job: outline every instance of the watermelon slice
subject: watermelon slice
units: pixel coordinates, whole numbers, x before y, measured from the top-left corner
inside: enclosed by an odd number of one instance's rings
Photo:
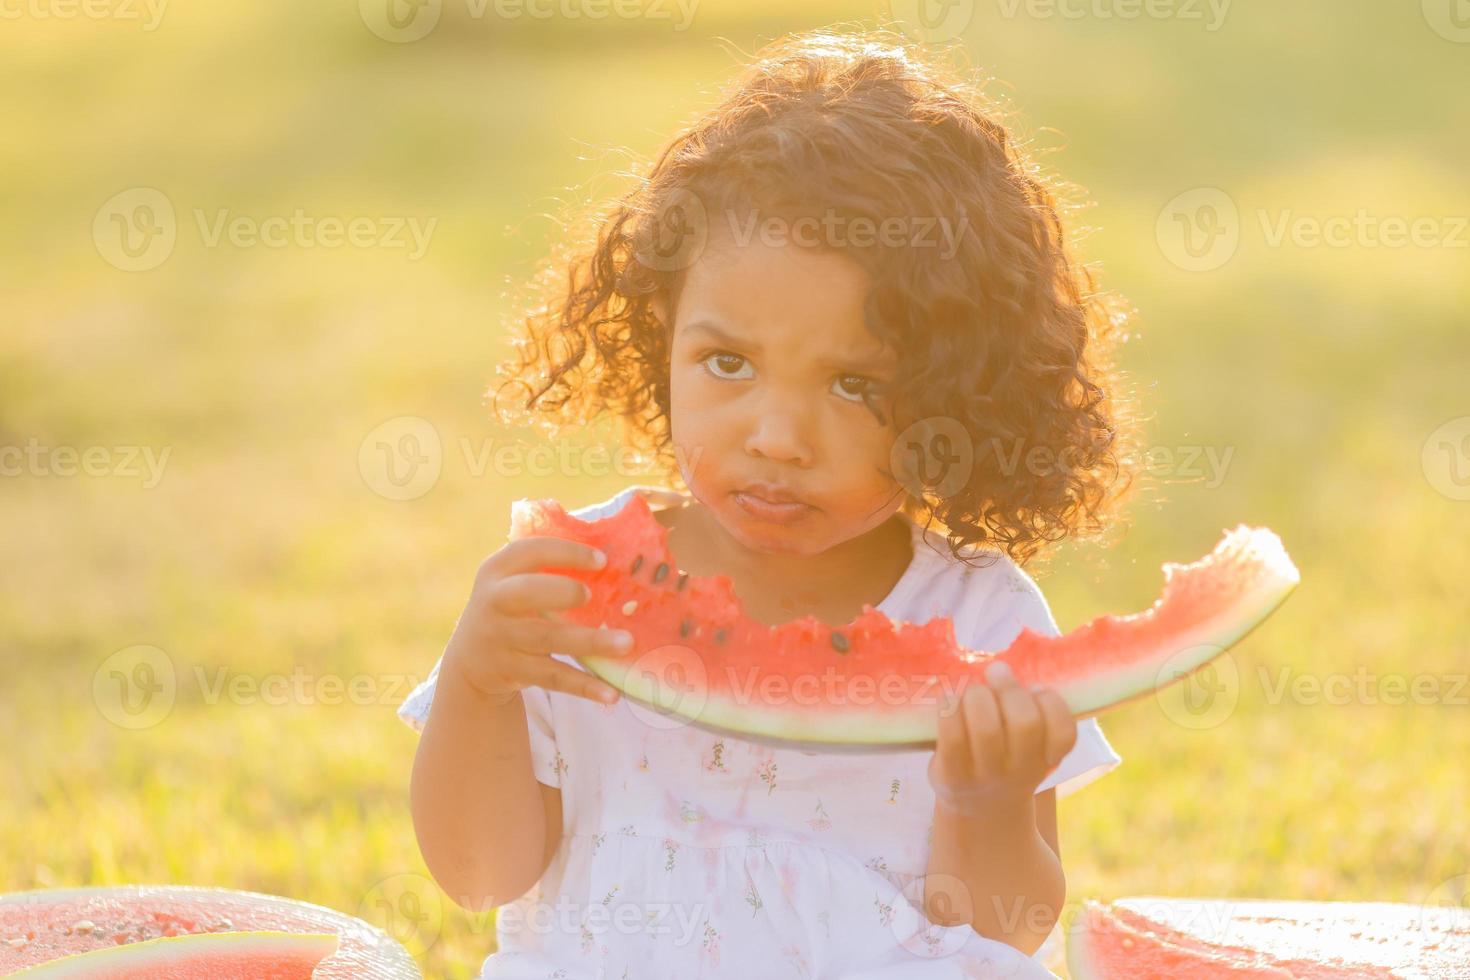
[[[1087,899],[1068,928],[1067,963],[1071,980],[1140,980],[1275,977],[1308,980],[1445,980],[1470,977],[1470,909],[1392,903],[1138,897],[1105,905]]]
[[[208,933],[162,938],[70,955],[11,975],[22,980],[266,980],[311,980],[316,964],[337,950],[338,940],[335,934],[258,931]]]
[[[956,642],[952,620],[940,616],[924,624],[896,623],[869,604],[848,624],[832,628],[810,615],[772,627],[747,616],[728,576],[691,576],[676,570],[666,533],[641,494],[634,493],[619,511],[594,522],[574,517],[552,498],[513,502],[510,539],[539,534],[570,539],[600,548],[610,559],[602,570],[570,569],[559,572],[589,585],[591,600],[553,615],[575,624],[624,628],[634,636],[634,652],[623,657],[588,657],[578,662],[635,701],[720,734],[824,750],[910,750],[934,747],[942,698],[970,683],[983,683],[984,669],[993,658],[1007,661],[1020,683],[1054,686],[1078,718],[1089,717],[1178,681],[1224,652],[1276,608],[1299,582],[1299,574],[1273,531],[1241,525],[1226,533],[1212,553],[1189,565],[1164,563],[1164,593],[1148,610],[1124,617],[1106,615],[1056,638],[1024,629],[1001,653],[966,650]]]
[[[255,892],[177,885],[132,885],[31,891],[0,895],[0,976],[76,954],[97,950],[114,950],[160,938],[198,934],[224,934],[261,931],[312,934],[332,933],[339,939],[336,951],[321,961],[313,975],[317,980],[421,980],[421,974],[407,950],[385,933],[362,920],[322,906]]]

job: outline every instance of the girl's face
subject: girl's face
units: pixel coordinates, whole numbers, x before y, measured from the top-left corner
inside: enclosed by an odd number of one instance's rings
[[[839,253],[762,242],[757,235],[744,245],[715,239],[689,270],[671,324],[671,433],[684,479],[692,493],[735,541],[756,552],[815,555],[883,524],[903,504],[903,489],[891,474],[889,455],[895,434],[887,404],[876,398],[887,420],[881,424],[861,396],[867,386],[892,379],[897,357],[866,330],[862,310],[869,279],[861,265]],[[777,510],[750,497],[770,497],[784,490],[800,502]]]

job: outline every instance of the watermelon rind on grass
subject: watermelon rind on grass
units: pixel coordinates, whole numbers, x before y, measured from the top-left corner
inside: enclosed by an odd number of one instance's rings
[[[173,884],[136,884],[37,890],[0,894],[0,977],[68,956],[100,949],[114,949],[172,936],[262,932],[335,935],[338,949],[318,964],[313,980],[422,980],[422,974],[408,950],[391,936],[366,921],[331,908],[281,896],[242,890]]]
[[[1104,903],[1088,898],[1078,908],[1067,929],[1066,963],[1071,980],[1224,980],[1228,978],[1276,978],[1280,980],[1463,980],[1470,975],[1470,908],[1387,902],[1326,901],[1256,898],[1203,898],[1138,896]]]
[[[338,937],[331,933],[296,933],[277,931],[250,931],[189,934],[101,948],[67,956],[9,974],[16,980],[264,980],[311,980],[316,964],[337,951]]]

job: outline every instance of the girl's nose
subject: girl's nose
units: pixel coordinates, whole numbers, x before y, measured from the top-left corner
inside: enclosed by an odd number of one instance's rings
[[[800,466],[810,466],[813,456],[810,443],[803,434],[803,423],[810,415],[810,410],[793,407],[786,410],[763,409],[758,418],[752,421],[744,448],[748,454],[780,462],[788,462]]]

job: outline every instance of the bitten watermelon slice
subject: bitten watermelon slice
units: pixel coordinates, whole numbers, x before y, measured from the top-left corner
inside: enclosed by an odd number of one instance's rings
[[[338,948],[316,965],[315,980],[421,980],[421,973],[406,949],[390,936],[361,919],[325,907],[278,896],[239,890],[177,885],[129,885],[123,886],[38,890],[0,895],[0,976],[93,950],[115,950],[161,938],[194,935],[224,935],[243,932],[330,933],[337,937]]]
[[[1228,978],[1278,978],[1292,980],[1441,980],[1470,977],[1470,909],[1392,903],[1328,902],[1253,899],[1204,899],[1136,897],[1105,905],[1087,899],[1068,928],[1067,965],[1072,980],[1221,980]]]
[[[337,950],[338,938],[331,933],[293,933],[272,931],[206,933],[162,938],[70,955],[11,975],[20,980],[267,980],[312,980],[316,964]]]
[[[1086,718],[1177,681],[1225,651],[1277,607],[1299,582],[1299,574],[1273,531],[1241,525],[1226,534],[1211,554],[1190,565],[1164,564],[1164,593],[1148,610],[1128,616],[1102,616],[1060,637],[1046,637],[1025,629],[1004,652],[967,651],[956,642],[952,620],[941,616],[921,625],[894,622],[869,604],[849,624],[831,628],[810,615],[773,627],[747,617],[728,576],[691,576],[676,570],[663,528],[641,494],[634,493],[620,510],[595,522],[578,519],[552,499],[519,499],[512,504],[511,540],[535,534],[572,539],[602,549],[609,559],[605,568],[557,570],[590,586],[591,600],[555,615],[579,625],[621,627],[634,635],[634,652],[622,657],[588,657],[578,662],[635,701],[719,733],[831,751],[933,748],[942,698],[970,683],[980,683],[991,659],[1005,660],[1021,683],[1055,687],[1077,717]]]

